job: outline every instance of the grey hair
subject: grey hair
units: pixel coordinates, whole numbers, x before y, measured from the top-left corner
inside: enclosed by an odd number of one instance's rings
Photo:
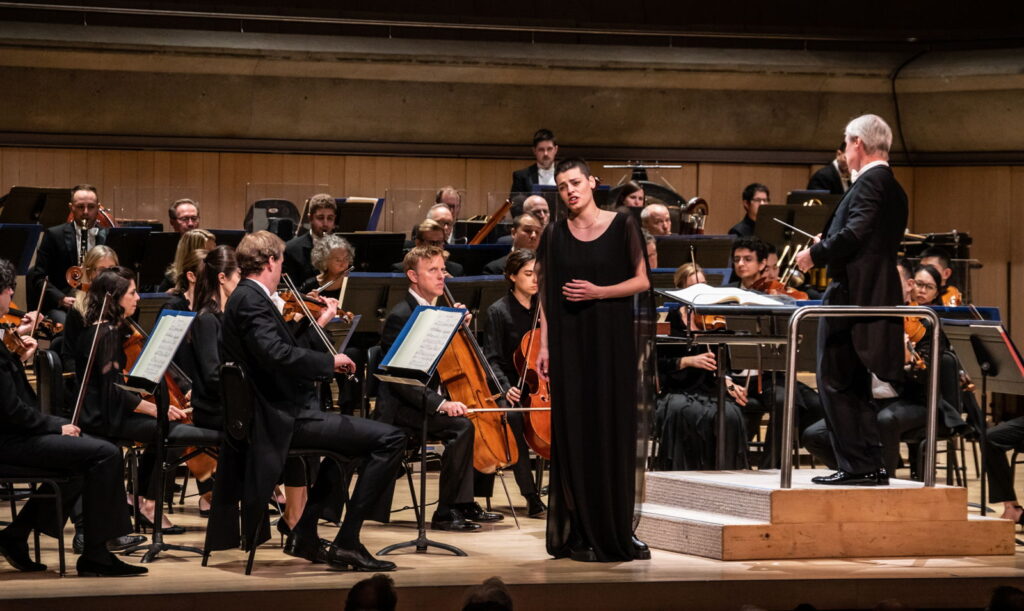
[[[327,262],[330,256],[331,252],[337,249],[344,249],[348,256],[350,265],[355,259],[355,252],[354,248],[348,241],[341,237],[333,234],[328,234],[316,242],[311,253],[311,261],[314,267],[322,272],[326,271]]]
[[[887,158],[892,144],[892,131],[886,122],[879,116],[872,114],[865,114],[850,121],[845,128],[845,136],[849,138],[858,137],[861,141],[866,153],[877,155]]]
[[[669,209],[664,205],[655,203],[656,204],[650,204],[644,207],[641,211],[641,222],[645,221],[650,217],[652,213],[652,209],[656,207],[664,209],[667,214]]]

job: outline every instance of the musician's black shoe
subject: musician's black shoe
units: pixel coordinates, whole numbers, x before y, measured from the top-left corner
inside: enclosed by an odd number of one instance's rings
[[[186,531],[185,527],[178,525],[171,525],[173,526],[163,528],[161,532],[164,535],[183,535]],[[154,529],[154,525],[152,521],[144,515],[139,515],[140,525],[144,528]]]
[[[35,562],[30,557],[28,549],[27,541],[18,541],[0,536],[0,554],[16,569],[23,572],[33,572],[44,571],[47,569],[46,565]]]
[[[528,517],[535,518],[542,516],[546,512],[547,508],[537,493],[526,495],[527,505],[527,513]]]
[[[122,577],[142,575],[149,573],[146,567],[126,563],[108,552],[108,556],[102,561],[98,561],[86,556],[81,556],[76,563],[77,573],[80,576],[105,577]]]
[[[327,551],[331,543],[324,539],[314,539],[307,536],[303,536],[293,531],[288,537],[284,547],[284,553],[291,556],[305,559],[315,564],[323,564],[327,562]]]
[[[858,486],[871,486],[888,485],[889,481],[888,476],[883,468],[879,470],[862,474],[854,474],[839,470],[830,475],[813,477],[811,481],[816,484],[825,485]]]
[[[351,569],[357,571],[368,571],[373,572],[392,571],[397,568],[396,563],[377,559],[369,553],[367,549],[361,544],[353,549],[345,549],[332,544],[327,552],[326,562],[332,568],[342,570]]]
[[[485,523],[502,521],[505,517],[499,513],[485,511],[478,503],[473,502],[458,506],[458,510],[462,513],[465,519],[475,522],[481,523]]]
[[[147,538],[141,535],[125,535],[106,542],[107,550],[113,552],[122,551],[129,548],[146,542]],[[79,555],[84,552],[84,534],[81,532],[76,532],[73,539],[73,552]]]
[[[596,553],[592,547],[588,546],[578,546],[580,547],[575,547],[570,550],[570,558],[575,561],[582,562],[599,562]]]
[[[452,509],[446,512],[440,513],[435,513],[431,521],[431,527],[434,530],[451,531],[460,531],[465,532],[479,530],[481,525],[473,522],[467,521],[460,511]]]
[[[647,560],[651,558],[650,550],[646,543],[643,542],[634,535],[632,538],[633,555],[634,559],[641,560]]]

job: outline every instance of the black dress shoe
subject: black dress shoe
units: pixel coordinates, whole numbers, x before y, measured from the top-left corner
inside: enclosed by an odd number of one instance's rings
[[[528,517],[534,518],[542,516],[546,512],[547,508],[538,494],[531,494],[526,496],[527,504],[527,513]]]
[[[178,525],[171,525],[173,526],[162,528],[162,535],[183,535],[186,531],[185,527]],[[143,515],[139,515],[140,525],[144,528],[154,529],[154,525],[151,520]]]
[[[434,530],[451,531],[474,531],[480,529],[480,525],[466,520],[460,511],[454,509],[443,513],[435,513],[431,521],[431,527]]]
[[[365,547],[360,544],[354,549],[345,549],[332,544],[327,553],[327,563],[332,569],[346,570],[350,567],[356,571],[370,571],[374,572],[395,570],[397,567],[395,563],[377,559],[369,553]]]
[[[474,502],[463,505],[460,505],[458,509],[466,519],[475,522],[486,523],[502,521],[505,517],[499,513],[485,511],[478,503]]]
[[[812,478],[812,483],[824,485],[867,486],[889,485],[888,476],[883,468],[882,470],[861,474],[854,474],[839,470],[832,474],[827,476],[817,476]]]
[[[570,558],[575,561],[582,562],[599,562],[596,553],[592,547],[588,546],[579,546],[571,549],[570,554]]]
[[[78,576],[105,577],[122,577],[142,575],[149,573],[147,567],[129,564],[122,561],[111,553],[105,562],[99,562],[85,556],[79,558],[76,565]]]
[[[39,563],[33,561],[29,555],[28,546],[26,541],[13,541],[4,537],[0,537],[0,554],[16,569],[23,572],[35,572],[44,571],[47,569],[46,565]]]
[[[288,537],[287,541],[284,548],[284,553],[291,556],[305,559],[315,564],[323,564],[327,562],[327,551],[331,543],[324,539],[313,539],[307,536],[305,537],[293,531]]]
[[[639,560],[647,560],[651,558],[650,550],[646,543],[643,542],[634,535],[632,538],[633,558]]]

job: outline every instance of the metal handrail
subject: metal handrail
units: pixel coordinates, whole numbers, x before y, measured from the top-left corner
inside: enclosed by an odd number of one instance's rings
[[[796,383],[796,369],[799,325],[804,319],[817,318],[852,318],[883,317],[894,318],[923,317],[932,321],[932,340],[928,392],[924,471],[924,485],[931,488],[935,485],[937,410],[938,401],[939,339],[941,324],[939,317],[931,308],[919,306],[874,307],[856,306],[825,306],[801,306],[792,315],[788,324],[788,340],[786,360],[786,391],[782,417],[781,488],[788,489],[792,487],[792,453],[794,429],[794,410]]]

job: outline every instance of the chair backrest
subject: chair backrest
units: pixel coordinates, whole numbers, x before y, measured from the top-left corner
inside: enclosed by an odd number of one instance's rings
[[[55,350],[41,350],[36,351],[34,362],[34,367],[36,374],[36,389],[40,411],[47,415],[62,415],[64,410],[64,396],[63,373],[61,359]]]
[[[376,372],[383,357],[382,351],[380,345],[374,345],[368,349],[365,376],[364,388],[365,398],[377,397],[380,381],[374,374]]]
[[[240,441],[247,441],[250,433],[253,414],[253,407],[255,398],[250,385],[241,366],[233,361],[221,365],[219,370],[224,417],[225,432],[234,439]]]

